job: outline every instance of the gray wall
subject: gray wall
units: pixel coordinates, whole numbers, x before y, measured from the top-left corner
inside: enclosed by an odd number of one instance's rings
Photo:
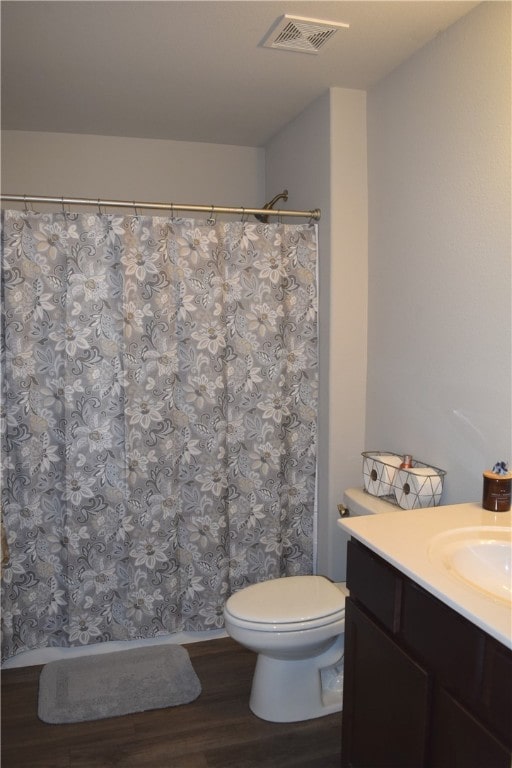
[[[293,208],[308,209],[317,206],[321,208],[322,216],[319,228],[319,401],[318,446],[318,571],[338,581],[345,578],[345,538],[337,524],[337,505],[342,499],[344,488],[361,482],[361,451],[364,447],[366,359],[367,269],[366,97],[364,92],[345,89],[332,89],[317,100],[273,138],[266,147],[266,174],[267,192],[287,186],[291,190],[289,202]]]
[[[369,309],[366,444],[369,449],[387,449],[410,453],[447,470],[444,504],[481,499],[482,472],[499,460],[512,460],[511,429],[512,368],[511,347],[511,263],[510,52],[511,4],[503,2],[485,2],[444,32],[368,93],[369,237]]]
[[[259,148],[201,143],[77,134],[5,131],[2,135],[2,192],[7,193],[146,201],[151,202],[173,202],[253,207],[265,203],[264,170],[264,150]]]

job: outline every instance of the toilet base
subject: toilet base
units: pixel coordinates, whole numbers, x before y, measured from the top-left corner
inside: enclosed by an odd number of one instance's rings
[[[278,659],[259,653],[253,679],[249,705],[252,712],[261,719],[273,722],[296,722],[316,718],[342,710],[342,691],[324,690],[322,683],[322,670],[333,665],[341,663],[344,649],[344,634],[336,637],[332,645],[319,656],[302,659]]]

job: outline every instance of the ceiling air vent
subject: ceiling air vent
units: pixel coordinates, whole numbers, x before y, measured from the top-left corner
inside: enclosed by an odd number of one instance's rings
[[[296,16],[284,15],[271,30],[263,42],[264,47],[316,54],[333,36],[339,28],[348,28],[349,24],[321,20]]]

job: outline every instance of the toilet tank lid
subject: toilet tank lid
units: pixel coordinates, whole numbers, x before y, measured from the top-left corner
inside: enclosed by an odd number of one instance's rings
[[[362,488],[349,488],[344,491],[343,500],[344,506],[349,509],[351,515],[356,516],[385,513],[386,512],[398,511],[400,508],[385,499],[371,495],[367,491]]]
[[[251,585],[234,594],[229,598],[227,606],[232,615],[243,620],[266,623],[280,623],[310,621],[338,613],[344,609],[345,598],[336,585],[323,576],[291,576],[271,580]]]

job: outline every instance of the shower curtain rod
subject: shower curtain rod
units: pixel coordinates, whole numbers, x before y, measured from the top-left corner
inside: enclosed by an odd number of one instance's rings
[[[266,204],[270,207],[256,208],[234,207],[210,205],[200,205],[176,203],[145,202],[84,198],[4,194],[0,194],[0,201],[6,201],[22,203],[45,203],[65,205],[85,205],[98,207],[101,213],[101,208],[126,208],[162,210],[171,211],[171,215],[176,211],[189,211],[213,214],[215,213],[222,214],[253,215],[265,222],[267,216],[307,217],[316,221],[320,220],[321,212],[318,208],[307,211],[285,210],[271,208],[271,203]],[[275,198],[288,197],[283,194]]]

